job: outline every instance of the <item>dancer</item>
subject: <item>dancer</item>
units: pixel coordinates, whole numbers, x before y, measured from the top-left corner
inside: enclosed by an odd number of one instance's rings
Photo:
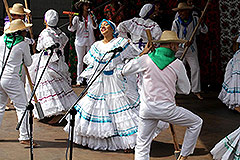
[[[239,92],[240,92],[239,88],[240,86],[239,82],[240,78],[239,72],[240,68],[240,49],[238,49],[231,60],[228,63],[226,67],[226,69],[224,77],[224,82],[223,82],[221,91],[218,97],[223,103],[227,105],[229,109],[238,111],[240,114],[240,97]],[[239,44],[238,40],[237,41]]]
[[[179,43],[183,43],[187,41],[179,39],[174,31],[164,31],[159,41],[162,45],[153,52],[136,59],[132,60],[125,65],[121,72],[123,76],[139,73],[142,82],[140,87],[140,100],[141,100],[139,113],[140,117],[138,128],[137,144],[135,148],[135,160],[148,160],[149,158],[150,147],[153,135],[159,121],[167,122],[175,125],[186,126],[187,128],[179,159],[177,160],[183,160],[187,159],[188,155],[192,154],[196,144],[198,136],[200,132],[202,124],[202,119],[188,110],[181,107],[176,106],[175,97],[176,92],[186,94],[190,93],[190,84],[186,74],[185,68],[182,62],[174,57],[174,53],[178,50]]]
[[[140,51],[136,48],[126,39],[120,37],[118,38],[114,38],[115,34],[115,24],[112,22],[104,19],[99,26],[100,31],[104,38],[103,40],[95,42],[91,47],[89,51],[84,57],[84,61],[88,66],[81,75],[91,81],[92,77],[96,75],[107,62],[109,60],[113,53],[106,53],[109,51],[119,47],[123,47],[123,51],[116,54],[114,58],[96,80],[89,89],[87,94],[81,99],[75,107],[77,111],[73,141],[78,144],[97,150],[117,150],[121,149],[125,150],[134,148],[136,143],[137,123],[139,101],[139,97],[135,97],[135,99],[130,98],[124,93],[128,85],[125,80],[118,76],[124,62],[127,59],[133,58],[138,55]],[[65,131],[69,131],[69,124],[65,127]],[[148,52],[149,48],[147,48],[142,52]]]
[[[68,30],[72,32],[76,31],[75,47],[77,55],[78,60],[77,69],[77,82],[76,86],[80,86],[82,84],[83,80],[84,79],[80,77],[80,75],[83,70],[83,58],[84,56],[88,51],[90,47],[95,41],[94,32],[93,30],[97,28],[97,24],[95,20],[94,19],[93,15],[88,12],[90,6],[89,6],[91,2],[87,0],[80,0],[75,4],[75,8],[78,10],[79,14],[79,15],[74,17],[70,14],[69,16],[70,24],[68,27]]]
[[[37,46],[37,50],[41,51],[41,53],[33,55],[33,66],[29,67],[29,71],[35,85],[38,81],[41,74],[46,64],[47,68],[44,74],[36,91],[36,95],[40,103],[45,117],[49,117],[54,116],[48,123],[52,124],[57,122],[61,117],[62,114],[71,107],[71,106],[77,98],[77,96],[74,92],[71,87],[71,81],[68,70],[68,66],[65,62],[64,53],[64,48],[69,38],[57,27],[58,19],[59,19],[58,14],[55,10],[51,9],[45,13],[44,18],[44,22],[46,27],[40,34],[38,40]],[[59,48],[55,49],[52,56],[49,64],[47,65],[46,63],[50,55],[51,51],[50,50],[44,51],[49,47],[55,44],[60,44]],[[34,108],[34,116],[38,118],[37,112]],[[29,84],[28,90],[31,94]],[[37,77],[35,76],[38,72]]]
[[[240,158],[240,127],[234,131],[230,134],[224,138],[218,143],[214,146],[214,148],[210,151],[213,156],[213,159],[216,160],[239,160]]]
[[[171,30],[175,31],[177,33],[178,37],[182,39],[189,40],[192,34],[192,33],[196,26],[199,18],[197,16],[193,16],[191,13],[193,7],[189,6],[185,3],[179,3],[177,8],[174,8],[173,11],[178,11],[179,15],[178,18],[173,21],[172,28]],[[191,70],[191,82],[192,92],[196,95],[198,99],[202,100],[203,98],[200,93],[201,92],[200,75],[200,68],[198,58],[198,51],[196,41],[196,37],[195,37],[192,44],[184,44],[187,45],[191,45],[185,56],[184,60],[183,58],[184,64],[186,61],[189,65]],[[208,32],[208,28],[205,24],[201,24],[199,28],[198,27],[198,32],[206,33]],[[179,48],[178,52],[176,53],[176,57],[180,58],[183,53],[184,49],[184,45],[180,45]]]
[[[5,62],[6,66],[3,72],[0,83],[0,124],[1,124],[3,117],[8,97],[12,100],[17,113],[18,123],[22,117],[27,105],[28,106],[26,93],[24,87],[24,83],[20,80],[20,76],[22,69],[22,65],[30,66],[32,62],[29,45],[24,39],[26,35],[26,30],[33,25],[31,24],[25,24],[21,19],[16,19],[11,22],[9,28],[4,31],[4,35],[0,36],[0,65],[1,71]],[[29,136],[27,126],[27,116],[25,116],[20,127],[19,132],[20,132],[19,136],[19,140],[21,144],[30,145]],[[6,58],[12,45],[13,45],[9,58],[6,63]],[[34,142],[34,147],[37,144]],[[13,42],[16,37],[15,43]]]
[[[129,20],[124,21],[119,24],[117,28],[120,37],[128,38],[128,36],[127,34],[129,33],[131,37],[130,37],[132,41],[135,45],[137,47],[141,50],[143,50],[148,41],[148,38],[146,33],[146,29],[149,29],[151,32],[153,40],[158,40],[160,37],[162,33],[162,31],[158,24],[152,20],[151,19],[153,15],[155,8],[156,7],[152,4],[145,4],[141,9],[139,14],[140,18],[139,17],[135,17]]]

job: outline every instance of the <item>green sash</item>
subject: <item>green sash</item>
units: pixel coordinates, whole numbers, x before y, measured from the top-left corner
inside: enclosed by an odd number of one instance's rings
[[[161,47],[160,47],[155,50],[155,51],[148,54],[149,56],[152,60],[158,67],[161,71],[162,70],[176,59],[174,53],[174,51],[170,50],[172,49]]]
[[[5,42],[8,49],[10,49],[12,47],[12,43],[14,39],[14,36],[12,35],[7,35],[9,36],[5,35],[4,38],[4,42]],[[16,37],[15,35],[16,39],[13,45],[14,46],[19,43],[23,41],[24,41],[24,37],[20,35],[16,35]]]

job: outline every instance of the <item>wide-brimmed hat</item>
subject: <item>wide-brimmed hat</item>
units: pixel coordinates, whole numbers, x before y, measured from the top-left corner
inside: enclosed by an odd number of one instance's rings
[[[31,27],[32,25],[33,24],[28,24],[24,23],[21,19],[15,19],[17,20],[13,20],[10,24],[10,27],[4,31],[5,34],[16,33],[14,32],[25,30]]]
[[[93,3],[91,1],[87,0],[80,0],[74,4],[74,7],[78,10],[79,9],[81,4],[84,3],[89,3],[87,4]]]
[[[9,10],[11,14],[24,15],[28,13],[31,13],[31,10],[24,8],[24,6],[20,3],[15,3],[12,8],[9,8]]]
[[[173,8],[172,10],[174,11],[185,10],[191,10],[194,8],[192,6],[188,6],[187,3],[183,2],[182,2],[180,3],[179,3],[177,8]]]
[[[176,32],[174,31],[169,31],[167,30],[163,32],[159,40],[154,41],[152,42],[159,43],[183,43],[187,42],[187,40],[179,39],[177,36]]]

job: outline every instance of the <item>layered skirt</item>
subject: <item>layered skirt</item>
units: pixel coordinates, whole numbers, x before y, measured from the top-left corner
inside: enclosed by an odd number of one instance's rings
[[[234,109],[234,108],[239,106],[240,104],[240,50],[238,50],[233,57],[228,63],[226,69],[224,77],[224,81],[222,85],[222,89],[218,97],[221,101],[229,107],[229,109]]]
[[[50,61],[50,62],[42,77],[38,87],[37,86],[36,95],[38,101],[41,105],[44,115],[44,117],[49,117],[55,115],[63,114],[65,111],[69,109],[76,100],[77,96],[72,89],[70,84],[71,80],[69,75],[68,72],[68,67],[64,61],[63,61],[60,57],[58,61]],[[30,75],[34,85],[37,83],[42,73],[47,61],[48,57],[48,56],[40,54],[36,54],[32,56],[33,60],[33,61],[32,65],[28,68],[29,70]],[[30,89],[29,84],[27,84],[27,89],[28,97],[30,97],[31,90]],[[35,117],[39,119],[36,108],[33,111]],[[33,97],[32,101],[34,104],[34,99]],[[54,60],[54,56],[53,54],[53,58]],[[41,59],[40,61],[39,63],[39,59]],[[36,75],[37,72],[37,77]]]
[[[227,136],[218,143],[216,144],[214,148],[210,151],[213,156],[213,159],[218,160],[240,160],[240,127],[233,132]]]

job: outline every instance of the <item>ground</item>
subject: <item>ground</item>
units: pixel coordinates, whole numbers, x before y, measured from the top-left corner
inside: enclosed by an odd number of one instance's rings
[[[234,130],[239,127],[239,118],[240,114],[234,111],[229,110],[221,101],[217,99],[218,92],[209,92],[203,94],[204,100],[199,100],[192,94],[186,96],[184,95],[177,95],[176,99],[178,104],[186,108],[199,115],[204,121],[203,127],[199,138],[197,144],[194,154],[188,158],[191,160],[211,160],[212,156],[209,152],[214,146],[216,143]],[[39,122],[35,118],[34,123],[34,133],[33,131],[34,140],[42,146],[33,149],[34,159],[39,160],[64,160],[66,156],[67,140],[68,134],[63,131],[63,126],[65,125],[53,126]],[[16,114],[14,110],[5,112],[4,119],[0,131],[0,160],[25,160],[30,159],[30,149],[26,148],[17,141],[18,133],[15,129],[16,127]],[[73,152],[73,159],[90,160],[133,160],[134,154],[132,153],[125,153],[122,151],[113,152],[107,151],[95,151],[78,145],[74,145]],[[151,160],[175,160],[174,149],[170,130],[168,129],[158,135],[156,139],[153,141],[151,149]],[[175,126],[175,129],[179,143],[182,143],[185,130],[185,127]],[[81,90],[79,88],[74,90],[79,94]]]

